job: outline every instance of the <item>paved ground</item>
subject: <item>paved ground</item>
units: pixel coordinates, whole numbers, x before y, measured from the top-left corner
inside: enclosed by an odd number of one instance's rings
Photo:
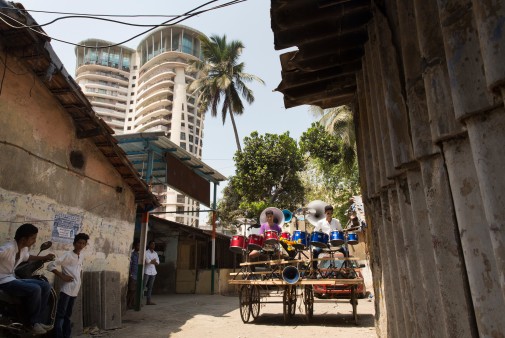
[[[229,338],[264,337],[333,337],[342,334],[346,337],[360,338],[371,337],[376,337],[374,325],[374,304],[366,299],[360,300],[358,305],[359,325],[355,325],[352,316],[352,308],[348,300],[343,299],[335,301],[314,304],[314,316],[309,324],[305,319],[303,310],[297,305],[296,314],[288,324],[283,323],[282,304],[262,304],[259,317],[253,322],[244,324],[241,319],[238,304],[238,297],[214,295],[158,295],[152,299],[158,304],[154,306],[144,306],[140,312],[130,310],[123,315],[123,327],[114,331],[97,332],[93,335],[85,334],[75,338],[94,337],[147,337],[151,338],[166,337],[218,337]]]

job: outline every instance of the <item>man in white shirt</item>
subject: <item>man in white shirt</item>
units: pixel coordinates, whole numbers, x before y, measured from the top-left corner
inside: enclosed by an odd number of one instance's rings
[[[144,290],[147,286],[146,297],[146,305],[157,305],[151,301],[152,290],[156,274],[157,274],[156,267],[160,263],[158,255],[156,251],[154,251],[155,247],[155,241],[150,241],[148,245],[148,250],[146,250],[145,257],[144,282]]]
[[[314,232],[320,231],[325,233],[329,236],[332,231],[336,230],[343,231],[343,229],[338,219],[333,218],[333,207],[330,205],[325,206],[325,207],[325,218],[318,221],[314,229]],[[312,252],[314,257],[312,258],[317,259],[322,250],[320,247],[314,247]],[[317,270],[318,261],[313,261],[313,270]]]
[[[46,281],[35,279],[17,279],[15,275],[15,268],[21,263],[27,261],[46,261],[54,259],[54,254],[49,254],[45,256],[33,256],[29,254],[29,248],[35,243],[37,238],[38,228],[31,224],[25,223],[16,230],[14,241],[6,243],[0,247],[0,289],[14,297],[23,299],[23,313],[26,317],[28,327],[33,334],[44,334],[53,327],[43,323],[42,315],[48,303],[51,287]]]

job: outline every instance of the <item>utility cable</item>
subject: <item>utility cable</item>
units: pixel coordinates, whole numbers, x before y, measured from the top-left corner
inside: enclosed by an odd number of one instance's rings
[[[162,23],[154,26],[128,39],[118,43],[101,46],[89,46],[71,42],[49,36],[49,35],[32,27],[40,27],[40,25],[28,26],[17,20],[5,14],[0,12],[0,15],[6,17],[10,20],[16,22],[20,26],[16,26],[11,24],[1,17],[0,20],[12,28],[17,29],[29,29],[37,34],[44,36],[55,41],[79,47],[91,47],[99,49],[108,48],[118,46],[130,41],[153,30],[158,27],[167,26],[172,26],[188,19],[194,16],[213,10],[226,7],[232,5],[247,1],[248,0],[234,0],[224,4],[200,11],[197,10],[219,0],[211,0],[181,15],[177,16]],[[182,17],[182,19],[174,22],[173,21]],[[111,20],[101,19],[108,21],[114,21],[116,20]]]

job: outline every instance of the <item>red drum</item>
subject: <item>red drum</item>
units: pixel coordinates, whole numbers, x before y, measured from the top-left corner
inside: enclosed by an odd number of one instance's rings
[[[277,231],[273,230],[266,230],[264,235],[265,239],[265,241],[264,239],[265,244],[278,244],[278,235]]]
[[[238,253],[242,253],[243,250],[246,250],[247,246],[247,239],[245,236],[237,235],[236,235],[231,238],[230,245],[229,249],[233,252]]]
[[[264,244],[264,239],[262,236],[254,234],[250,234],[248,238],[248,249],[251,250],[260,250],[263,248]]]
[[[289,232],[282,232],[281,234],[281,238],[285,239],[289,241],[291,240],[291,236]]]

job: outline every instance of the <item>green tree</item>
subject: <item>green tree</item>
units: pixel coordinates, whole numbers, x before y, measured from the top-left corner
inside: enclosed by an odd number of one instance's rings
[[[312,112],[322,116],[319,122],[315,123],[301,136],[300,145],[302,152],[306,154],[309,163],[307,172],[303,173],[302,178],[307,190],[307,196],[308,200],[320,199],[335,205],[335,216],[344,224],[348,221],[344,211],[348,209],[348,199],[352,196],[360,193],[354,129],[352,112],[346,106],[324,110],[312,108]]]
[[[198,96],[199,108],[204,112],[210,110],[212,117],[218,116],[218,108],[222,100],[221,113],[221,117],[224,124],[228,115],[231,120],[235,136],[238,151],[241,151],[240,140],[238,134],[234,116],[243,114],[244,110],[244,106],[241,97],[243,98],[250,104],[254,102],[254,96],[252,91],[245,84],[254,81],[264,84],[264,81],[258,77],[244,72],[245,64],[238,61],[244,47],[242,41],[234,40],[228,43],[225,34],[221,37],[213,34],[209,39],[205,37],[200,38],[201,42],[203,61],[197,60],[190,62],[189,71],[195,71],[199,72],[199,78],[189,85],[189,91],[198,91]]]
[[[305,163],[295,140],[289,136],[288,132],[281,134],[270,134],[260,135],[255,131],[248,137],[244,138],[244,148],[242,152],[237,151],[235,156],[236,170],[236,175],[230,178],[229,185],[223,192],[224,196],[219,205],[220,217],[228,220],[232,218],[233,211],[239,209],[242,216],[251,217],[258,217],[262,210],[270,206],[292,210],[304,203],[304,189],[299,174],[305,169]]]
[[[343,161],[343,169],[347,170],[350,175],[356,160],[356,139],[353,114],[350,108],[346,105],[323,110],[323,109],[317,106],[311,106],[310,110],[315,117],[320,117],[319,122],[329,134],[333,135],[340,141],[341,149],[341,157]]]

